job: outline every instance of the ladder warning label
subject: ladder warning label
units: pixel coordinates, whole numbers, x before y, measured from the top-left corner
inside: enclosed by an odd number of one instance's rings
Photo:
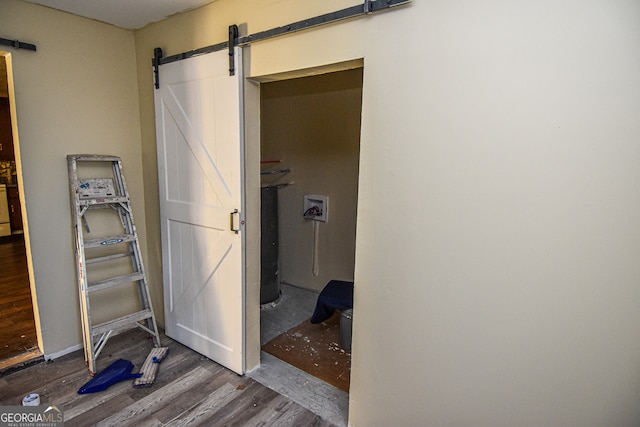
[[[79,195],[80,199],[93,198],[116,197],[112,178],[96,178],[94,179],[82,179],[78,180]]]
[[[125,240],[122,239],[111,239],[103,241],[99,244],[104,245],[109,245],[121,243]]]

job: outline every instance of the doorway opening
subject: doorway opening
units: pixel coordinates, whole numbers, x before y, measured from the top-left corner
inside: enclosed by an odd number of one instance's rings
[[[0,332],[2,345],[0,347],[0,369],[11,367],[40,357],[30,280],[28,246],[25,238],[21,200],[23,200],[19,179],[21,168],[19,162],[19,151],[14,133],[15,125],[15,114],[12,114],[15,104],[11,98],[13,82],[10,53],[0,52],[0,269],[3,273],[0,279]]]
[[[323,69],[311,76],[301,77],[296,75],[264,80],[260,86],[260,140],[262,260],[260,327],[260,343],[262,347],[260,369],[251,375],[260,376],[260,371],[272,371],[265,377],[283,379],[287,384],[272,385],[281,390],[288,389],[294,399],[317,406],[321,416],[339,425],[346,425],[348,413],[348,370],[346,383],[328,382],[324,373],[313,372],[308,365],[321,365],[329,360],[321,353],[347,354],[347,371],[350,366],[350,349],[339,335],[341,313],[337,310],[331,319],[316,325],[309,324],[320,293],[331,280],[353,282],[354,278],[363,72],[362,61],[354,61],[348,65],[340,64],[329,70]],[[268,343],[287,335],[286,331],[299,326],[310,333],[299,338],[307,344],[300,354],[285,362],[269,349]],[[321,203],[322,216],[305,215],[309,203]],[[333,328],[336,333],[325,342],[320,342],[323,329]],[[344,362],[332,359],[330,365]]]

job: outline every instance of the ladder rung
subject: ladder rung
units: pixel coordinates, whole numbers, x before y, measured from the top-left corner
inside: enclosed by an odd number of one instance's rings
[[[107,256],[93,258],[89,259],[85,259],[86,264],[91,264],[95,263],[108,261],[132,256],[135,254],[132,252],[122,252],[124,253],[120,253]]]
[[[111,330],[116,331],[122,329],[128,325],[132,325],[138,322],[152,317],[152,312],[147,309],[138,312],[115,319],[95,326],[91,329],[92,335],[102,334]]]
[[[89,240],[84,241],[84,245],[85,249],[90,248],[103,247],[116,244],[132,242],[135,241],[135,235],[129,234],[124,234],[122,235],[118,235]]]
[[[109,288],[120,285],[142,280],[144,277],[143,273],[137,272],[104,280],[91,283],[89,283],[88,288],[88,292],[93,292]]]
[[[114,197],[90,198],[78,199],[78,204],[81,206],[86,206],[103,205],[124,203],[128,203],[130,199],[126,196],[116,196]]]

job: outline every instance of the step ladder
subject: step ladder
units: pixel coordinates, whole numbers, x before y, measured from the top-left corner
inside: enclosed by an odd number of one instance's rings
[[[97,371],[96,359],[104,347],[108,339],[122,331],[138,327],[153,336],[154,347],[160,347],[160,338],[152,306],[128,193],[123,175],[121,157],[103,155],[67,155],[75,242],[76,262],[85,360],[90,373],[94,375]],[[96,324],[92,320],[91,305],[103,314],[118,312],[121,305],[138,306],[134,312]],[[112,302],[120,295],[126,295],[127,290],[122,289],[128,286],[139,298],[139,305],[124,301],[120,304]],[[87,216],[90,211],[92,220],[91,229]],[[103,177],[94,178],[95,174]]]

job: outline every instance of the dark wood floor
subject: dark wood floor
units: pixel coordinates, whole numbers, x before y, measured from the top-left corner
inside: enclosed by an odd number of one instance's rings
[[[6,359],[15,355],[26,352],[37,347],[37,342],[29,282],[25,247],[23,238],[19,236],[12,239],[4,238],[0,243],[0,360]]]
[[[44,362],[0,377],[0,406],[20,405],[23,397],[31,393],[39,393],[42,405],[56,405],[64,410],[65,426],[103,425],[108,426],[148,425],[159,426],[165,425],[244,426],[331,426],[333,425],[284,396],[245,376],[240,376],[164,336],[161,343],[171,349],[160,365],[155,383],[150,388],[134,389],[130,380],[120,382],[99,393],[78,395],[77,390],[91,378],[85,366],[83,352],[78,351],[50,362]],[[137,372],[151,349],[151,342],[143,331],[133,330],[110,339],[97,360],[100,371],[119,358],[129,360],[135,364],[133,372]]]

